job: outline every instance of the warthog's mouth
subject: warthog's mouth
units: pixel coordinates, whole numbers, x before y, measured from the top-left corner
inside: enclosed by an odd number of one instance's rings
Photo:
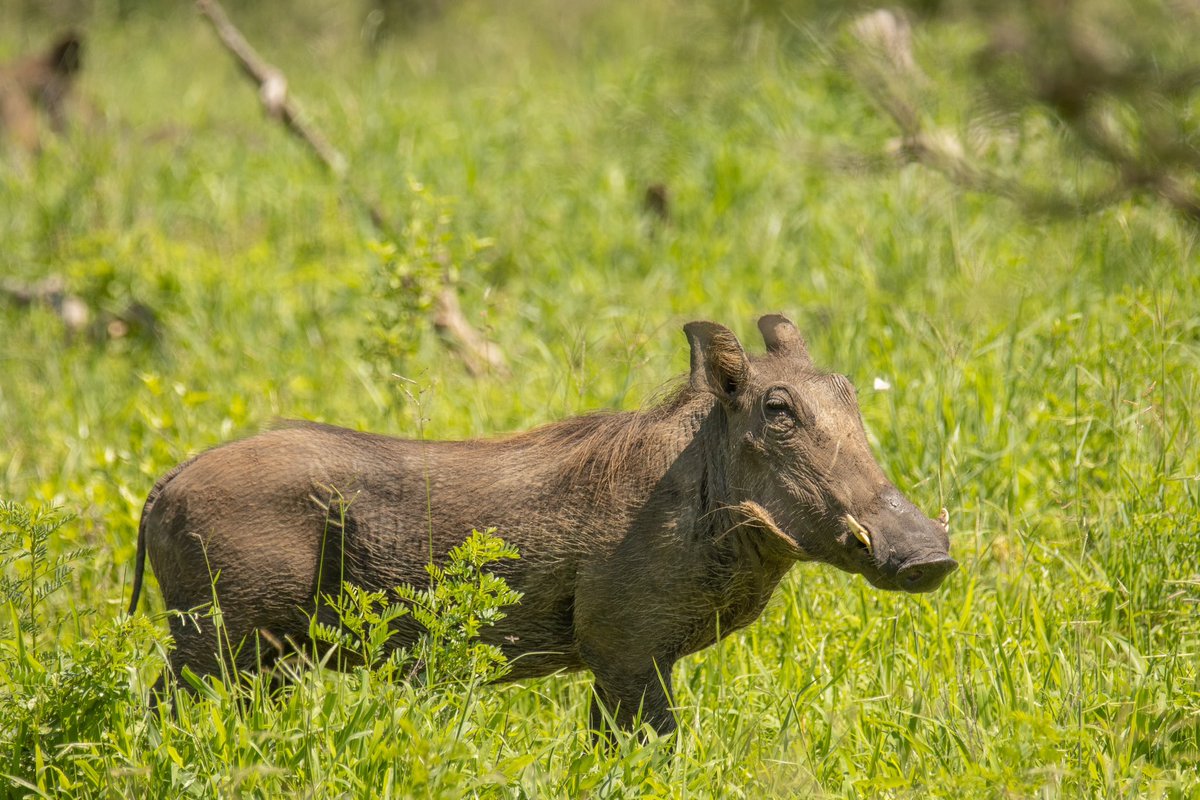
[[[911,577],[907,580],[897,580],[897,576],[890,575],[876,561],[877,542],[868,528],[850,513],[843,514],[842,521],[852,538],[850,551],[843,546],[823,555],[814,554],[782,529],[768,510],[757,502],[746,500],[727,508],[743,516],[744,523],[770,534],[768,545],[778,556],[798,561],[824,561],[846,571],[863,575],[872,585],[885,590],[927,591],[940,582],[940,578],[958,565],[948,557],[901,566],[899,578],[904,578],[905,573],[929,572],[928,579]],[[943,507],[934,521],[947,533],[949,528],[949,512]]]
[[[853,539],[849,543],[853,547],[857,544],[858,554],[849,570],[860,573],[875,587],[887,590],[901,590],[911,592],[930,591],[938,586],[944,577],[958,567],[957,563],[945,553],[910,558],[888,569],[882,564],[881,556],[876,551],[879,543],[870,530],[850,513],[845,513],[842,520]],[[948,537],[949,531],[949,512],[944,506],[933,520]]]

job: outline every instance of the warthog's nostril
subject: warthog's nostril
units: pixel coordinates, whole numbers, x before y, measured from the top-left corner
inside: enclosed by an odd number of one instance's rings
[[[898,571],[897,578],[900,585],[905,591],[914,592],[924,592],[934,590],[949,573],[953,572],[958,566],[955,560],[947,556],[909,564]]]

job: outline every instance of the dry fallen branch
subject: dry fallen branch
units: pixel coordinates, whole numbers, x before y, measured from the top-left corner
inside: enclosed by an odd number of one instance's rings
[[[935,171],[962,188],[1007,197],[1031,213],[1048,215],[1085,214],[1142,193],[1156,196],[1192,222],[1200,222],[1200,197],[1188,177],[1200,169],[1200,152],[1167,123],[1127,100],[1140,95],[1164,97],[1193,89],[1200,66],[1172,74],[1157,81],[1118,63],[1099,63],[1106,50],[1083,38],[1082,28],[1064,23],[1042,34],[1062,39],[1058,47],[1042,47],[1050,52],[1071,54],[1065,65],[1043,64],[1030,35],[1012,37],[1008,28],[996,32],[980,63],[1006,58],[1022,58],[1037,90],[1020,103],[1042,105],[1053,111],[1072,140],[1083,147],[1094,162],[1106,165],[1114,175],[1107,184],[1085,190],[1068,190],[1033,186],[980,162],[953,132],[928,129],[922,115],[919,89],[925,80],[913,55],[911,27],[903,14],[883,8],[858,17],[848,27],[854,43],[846,52],[846,66],[901,132],[886,150],[894,163],[917,163]],[[1148,132],[1139,145],[1115,131],[1112,112],[1104,110],[1100,98],[1125,103]],[[870,167],[871,158],[860,157],[856,162]]]
[[[871,95],[876,104],[894,121],[901,135],[887,144],[886,153],[896,163],[917,163],[939,173],[957,185],[970,190],[999,195],[1046,212],[1057,208],[1059,203],[1025,188],[1013,180],[972,160],[959,136],[947,130],[927,130],[922,117],[917,89],[923,78],[913,53],[911,25],[902,13],[886,9],[879,9],[858,17],[850,23],[849,30],[857,46],[847,53],[848,67],[857,80]]]
[[[447,338],[453,347],[457,350],[467,369],[472,375],[491,374],[505,375],[507,371],[506,363],[499,348],[480,334],[468,321],[460,306],[457,294],[451,287],[443,287],[439,292],[434,303],[433,323],[438,332]]]
[[[46,305],[59,316],[68,332],[74,334],[84,331],[90,323],[92,315],[87,303],[81,298],[67,291],[66,283],[60,276],[51,276],[35,283],[29,284],[15,280],[7,279],[0,283],[0,295],[6,296],[19,306]]]
[[[268,116],[279,121],[306,146],[318,160],[341,184],[343,191],[368,218],[382,237],[395,241],[398,237],[376,205],[367,199],[348,178],[348,161],[310,121],[290,94],[285,75],[258,54],[231,21],[217,0],[197,0],[197,6],[202,15],[209,20],[221,41],[237,60],[243,71],[257,86],[260,99]],[[448,339],[471,375],[506,373],[506,362],[498,346],[490,342],[471,325],[462,311],[455,289],[450,284],[448,275],[444,275],[435,306],[433,326]]]
[[[84,298],[69,291],[66,282],[61,276],[52,275],[39,281],[28,283],[13,279],[0,280],[0,298],[6,298],[19,307],[43,306],[51,310],[59,318],[69,337],[86,335],[95,341],[115,340],[131,336],[155,339],[159,336],[158,318],[152,308],[141,301],[130,302],[117,312],[101,309],[93,309]]]
[[[221,41],[236,58],[245,73],[258,86],[260,99],[268,115],[282,122],[288,130],[302,140],[335,177],[344,178],[348,167],[345,157],[332,146],[307,119],[293,99],[289,96],[286,78],[282,72],[262,59],[234,25],[216,0],[197,0],[197,8],[212,24]]]

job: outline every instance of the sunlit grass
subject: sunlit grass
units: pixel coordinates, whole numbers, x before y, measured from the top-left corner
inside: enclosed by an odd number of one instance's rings
[[[58,273],[99,312],[143,301],[158,317],[157,336],[67,337],[53,311],[0,304],[0,495],[30,508],[54,502],[77,516],[48,542],[51,556],[94,548],[45,603],[39,674],[0,607],[0,704],[35,696],[61,722],[21,740],[3,715],[4,794],[40,796],[1007,797],[1193,797],[1200,793],[1200,462],[1195,439],[1200,347],[1196,233],[1159,208],[1126,205],[1080,220],[1029,222],[1000,200],[959,194],[918,169],[859,175],[811,158],[815,148],[886,136],[887,127],[826,55],[819,21],[793,21],[783,34],[710,4],[536,3],[521,11],[466,2],[366,55],[355,10],[306,10],[285,21],[250,8],[234,12],[353,163],[352,176],[396,218],[442,208],[465,309],[506,351],[514,375],[471,378],[419,321],[391,364],[379,358],[377,322],[400,302],[376,290],[383,264],[370,230],[296,144],[260,116],[252,92],[190,10],[94,15],[83,92],[100,111],[31,164],[0,163],[0,273],[26,281]],[[922,509],[950,508],[954,553],[963,567],[933,596],[886,595],[826,566],[797,566],[757,624],[676,667],[680,731],[674,750],[632,739],[611,754],[591,750],[584,729],[590,688],[584,675],[435,693],[365,673],[304,672],[294,689],[272,698],[258,681],[179,698],[176,716],[148,711],[144,699],[161,666],[166,627],[153,581],[141,616],[124,620],[140,505],[156,477],[189,454],[291,416],[398,434],[452,439],[515,430],[581,411],[646,403],[687,366],[681,323],[703,317],[730,325],[756,350],[755,317],[781,309],[799,322],[818,362],[852,377],[879,463]],[[640,208],[647,185],[662,182],[671,192],[671,220],[658,223]],[[956,52],[955,31],[932,24],[918,45],[932,58]],[[80,719],[62,716],[83,684],[104,692]],[[7,53],[36,35],[5,24],[0,36]],[[1026,144],[1031,170],[1048,169],[1034,140]]]

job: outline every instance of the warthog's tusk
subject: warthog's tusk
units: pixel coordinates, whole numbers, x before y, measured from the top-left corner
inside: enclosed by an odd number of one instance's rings
[[[944,506],[935,520],[942,526],[948,534],[949,526],[949,512]]]
[[[855,519],[852,515],[847,513],[845,519],[854,535],[863,545],[867,548],[868,552],[872,552],[872,545],[869,533],[865,527]]]

